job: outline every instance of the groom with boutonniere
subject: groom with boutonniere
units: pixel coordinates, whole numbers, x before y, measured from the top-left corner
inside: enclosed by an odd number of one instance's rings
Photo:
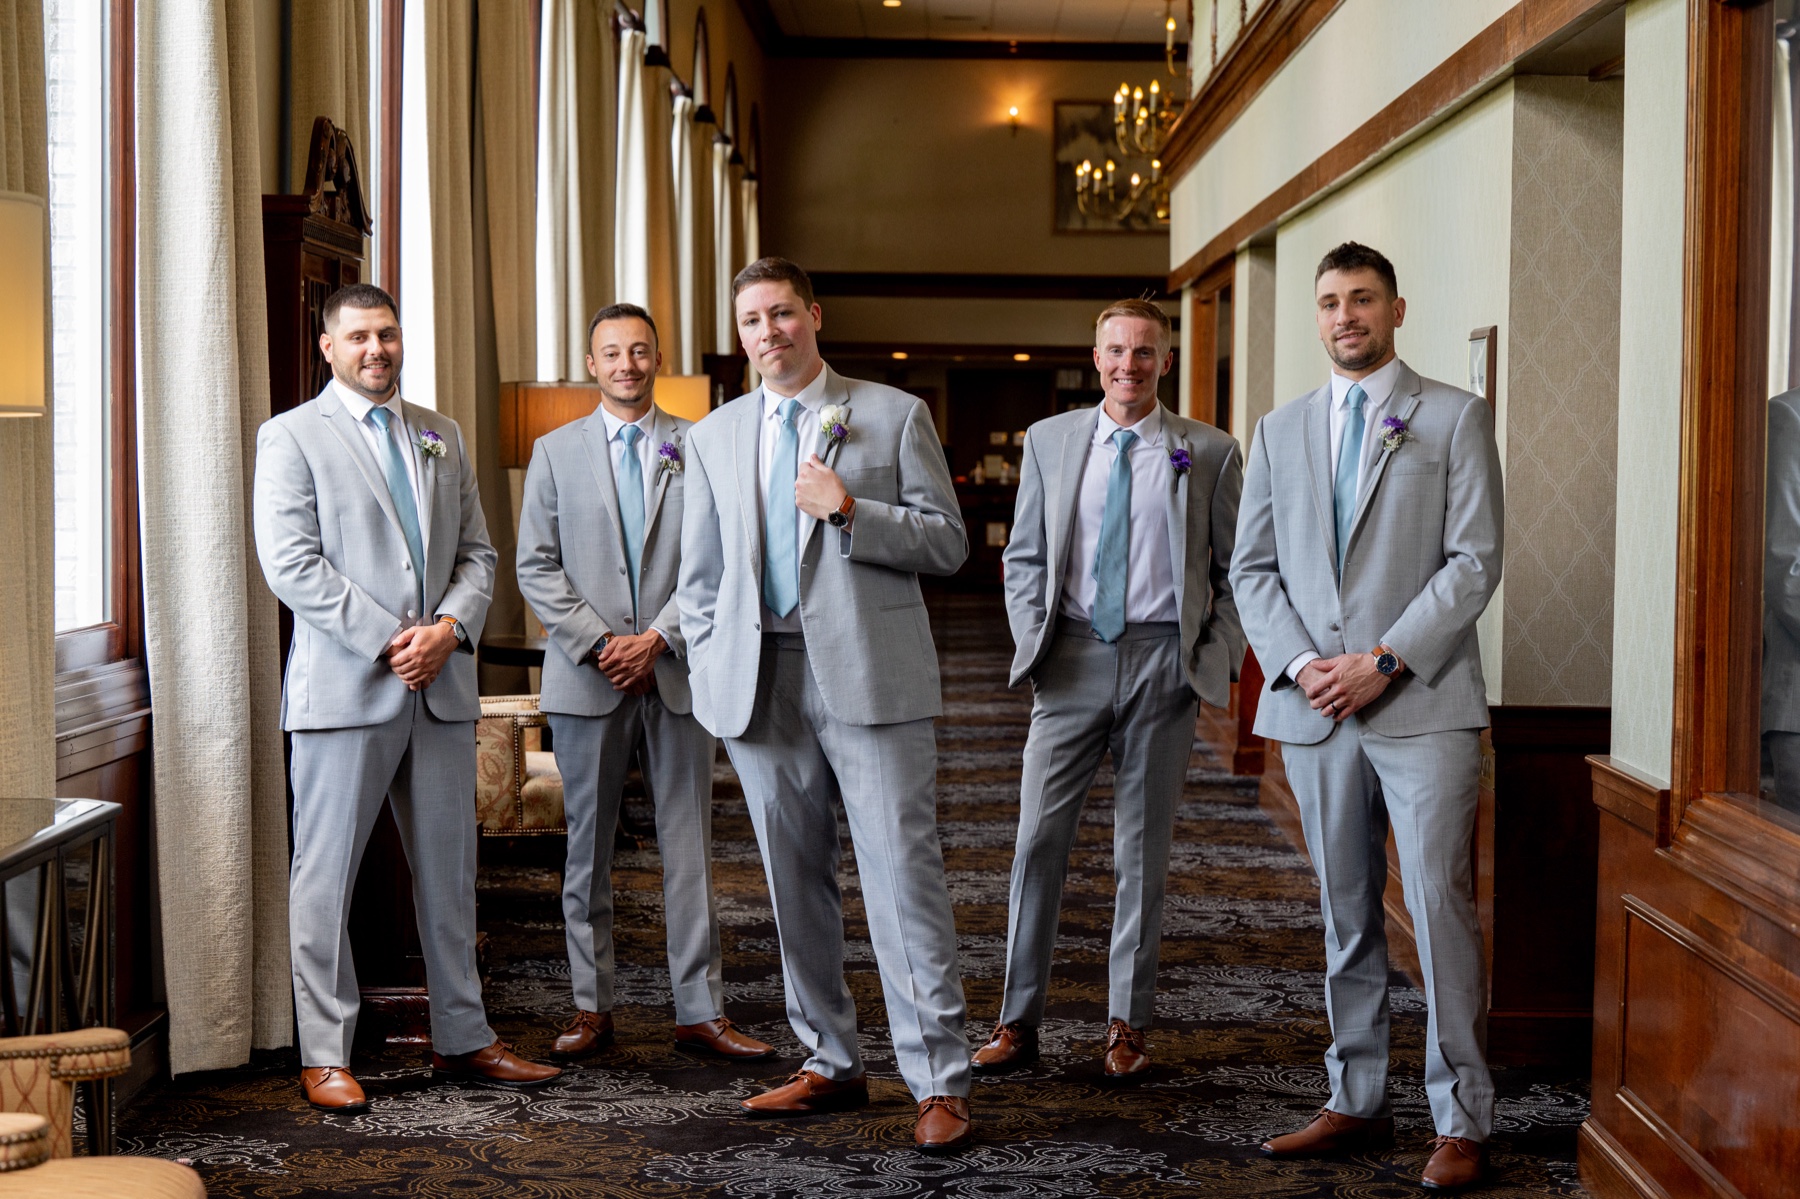
[[[679,600],[696,716],[725,743],[740,780],[764,861],[778,932],[790,1022],[809,1057],[783,1084],[741,1103],[751,1117],[789,1117],[862,1106],[869,1102],[854,1004],[845,980],[843,911],[837,881],[840,806],[849,827],[900,1073],[920,1105],[914,1143],[928,1152],[956,1149],[969,1141],[969,1057],[953,920],[936,823],[934,718],[942,711],[937,658],[918,576],[952,574],[967,557],[967,541],[941,445],[926,405],[895,388],[839,376],[822,361],[816,340],[823,318],[804,270],[781,258],[763,258],[742,270],[732,284],[740,342],[764,383],[696,423],[689,436]]]

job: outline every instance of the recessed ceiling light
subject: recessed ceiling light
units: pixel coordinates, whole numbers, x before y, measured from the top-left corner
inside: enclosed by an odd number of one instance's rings
[[[882,6],[888,8],[896,8],[901,7],[902,0],[882,0]]]
[[[1014,361],[1025,362],[1029,361],[1031,357],[1029,353],[1016,353],[1012,356]]]
[[[892,353],[892,358],[896,360],[906,360],[909,356],[907,352],[901,351],[896,351]]]

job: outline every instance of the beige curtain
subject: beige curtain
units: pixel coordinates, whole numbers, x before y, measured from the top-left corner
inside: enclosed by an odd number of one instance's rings
[[[0,563],[0,669],[0,795],[49,797],[55,787],[53,473],[51,417],[0,420]],[[40,0],[0,0],[0,190],[27,192],[47,198],[49,189],[43,21]],[[47,395],[50,363],[46,350]],[[52,326],[46,310],[45,328]]]
[[[681,362],[683,340],[680,319],[674,221],[673,173],[670,158],[672,118],[668,68],[645,65],[646,37],[640,30],[626,30],[621,36],[615,239],[615,301],[638,303],[650,311],[658,327],[661,349],[666,363]]]
[[[355,149],[359,169],[364,180],[372,178],[376,164],[372,161],[369,137],[369,83],[370,77],[368,0],[306,0],[291,6],[291,126],[288,131],[292,173],[286,187],[297,193],[303,186],[313,123],[318,116],[326,116],[349,134]]]
[[[140,503],[148,669],[154,704],[155,816],[172,1073],[228,1067],[245,1062],[251,1049],[290,1044],[292,1029],[287,913],[288,848],[279,700],[276,604],[263,582],[253,549],[249,505],[256,431],[269,414],[253,1],[249,0],[169,0],[138,6],[137,104]]]
[[[615,137],[617,90],[609,20],[602,21],[595,0],[545,0],[542,19],[537,156],[537,282],[536,377],[543,381],[584,380],[586,320],[611,289],[612,185],[611,157]]]
[[[761,258],[760,243],[760,223],[758,189],[758,180],[753,176],[747,176],[740,181],[740,215],[742,246],[740,268]]]
[[[674,211],[674,239],[677,253],[678,307],[683,335],[680,342],[681,356],[668,361],[676,373],[692,376],[700,373],[701,342],[698,317],[708,291],[702,286],[697,203],[699,189],[693,154],[695,102],[689,94],[674,97],[672,109],[671,151]]]
[[[497,364],[500,380],[531,380],[536,334],[535,240],[540,213],[534,212],[534,174],[537,169],[537,120],[532,109],[533,53],[530,0],[480,0],[478,15],[478,54],[485,175],[486,227],[489,240]],[[545,7],[546,19],[557,1]]]
[[[711,145],[711,189],[713,236],[713,268],[714,330],[716,353],[733,355],[739,349],[731,295],[731,284],[738,266],[737,207],[730,160],[733,147],[720,135]]]

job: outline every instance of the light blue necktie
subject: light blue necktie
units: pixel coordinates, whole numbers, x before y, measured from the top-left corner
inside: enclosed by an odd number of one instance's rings
[[[624,545],[635,616],[638,607],[639,577],[645,522],[645,497],[642,464],[636,445],[643,431],[634,424],[626,424],[619,430],[625,446],[621,476],[618,482],[619,504],[623,527]]]
[[[796,421],[802,405],[788,398],[779,407],[780,424],[768,477],[765,501],[765,554],[762,585],[764,603],[776,617],[785,617],[796,607],[798,595],[797,535],[794,492],[798,461],[798,437]]]
[[[1104,642],[1113,643],[1123,634],[1126,624],[1126,595],[1128,583],[1129,533],[1132,484],[1129,453],[1138,436],[1129,430],[1117,430],[1111,439],[1117,450],[1109,477],[1093,572],[1096,583],[1095,601],[1090,623],[1093,631]]]
[[[419,522],[416,496],[399,448],[390,432],[391,412],[384,407],[375,406],[370,409],[369,417],[380,432],[383,446],[382,466],[387,486],[396,511],[412,562],[420,596],[420,610],[422,614],[425,579],[424,562],[425,558]]]
[[[1352,384],[1346,396],[1348,414],[1342,437],[1334,487],[1334,500],[1337,541],[1337,563],[1341,574],[1356,506],[1365,424],[1362,410],[1367,397],[1360,385]]]

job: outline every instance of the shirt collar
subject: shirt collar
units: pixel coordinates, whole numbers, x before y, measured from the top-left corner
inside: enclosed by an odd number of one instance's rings
[[[331,382],[331,386],[354,419],[359,422],[366,421],[370,412],[376,405],[368,397],[344,385],[334,377]],[[404,421],[401,397],[397,389],[382,406],[387,409],[396,420]]]
[[[1164,430],[1163,407],[1159,401],[1145,417],[1132,426],[1121,426],[1110,417],[1102,404],[1096,426],[1094,443],[1099,446],[1109,443],[1114,433],[1122,428],[1129,428],[1144,444],[1161,445]]]
[[[1365,413],[1379,408],[1391,397],[1402,364],[1397,357],[1361,381],[1350,380],[1334,371],[1330,377],[1333,407],[1341,410],[1347,408],[1347,394],[1351,386],[1360,383],[1366,397],[1364,408]]]
[[[628,422],[619,418],[602,404],[599,409],[606,429],[608,441],[618,440],[625,425],[632,424],[639,428],[643,438],[647,440],[651,435],[651,428],[655,411],[653,404],[638,421]]]
[[[777,415],[781,404],[788,398],[794,399],[810,412],[816,413],[823,405],[829,368],[822,364],[819,373],[797,394],[791,397],[781,396],[764,383],[763,388],[765,418],[772,418]]]

